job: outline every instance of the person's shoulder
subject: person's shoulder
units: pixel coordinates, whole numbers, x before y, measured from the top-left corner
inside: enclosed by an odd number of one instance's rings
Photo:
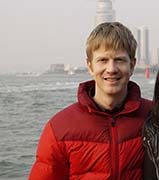
[[[83,109],[82,108],[78,102],[77,102],[75,103],[74,103],[64,108],[55,114],[50,120],[51,122],[54,121],[54,122],[57,121],[63,121],[65,118],[65,120],[68,119],[73,118],[73,116],[78,116],[78,114],[82,113]]]
[[[147,109],[151,110],[153,106],[153,101],[149,99],[143,98],[141,98],[142,106]]]
[[[141,98],[143,102],[143,103],[153,105],[153,101],[149,99],[141,97],[143,98]]]
[[[85,117],[84,113],[84,109],[83,108],[80,104],[81,103],[75,103],[73,104],[72,104],[58,112],[48,121],[49,125],[52,129],[58,140],[61,139],[63,139],[63,136],[67,134],[67,135],[71,133],[75,127],[80,127],[82,123],[80,122],[83,121],[83,116]],[[82,115],[82,119],[81,117]]]

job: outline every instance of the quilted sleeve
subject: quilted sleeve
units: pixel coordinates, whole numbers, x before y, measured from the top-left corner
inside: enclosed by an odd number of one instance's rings
[[[65,180],[69,179],[69,173],[68,175],[69,170],[69,166],[64,155],[65,154],[62,154],[56,141],[50,122],[48,122],[45,127],[40,138],[37,150],[36,156],[36,160],[33,166],[29,176],[28,180]]]

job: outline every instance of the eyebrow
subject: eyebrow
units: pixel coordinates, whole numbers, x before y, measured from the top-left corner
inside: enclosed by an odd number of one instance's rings
[[[95,60],[106,59],[108,59],[108,57],[104,56],[99,56],[95,58]]]
[[[119,58],[120,59],[129,60],[129,57],[127,56],[120,55],[122,56],[118,55],[120,56],[115,56],[114,59],[118,59]]]
[[[112,59],[118,59],[129,60],[129,57],[127,56],[122,55],[120,56],[121,55],[117,56],[119,55],[116,56]],[[100,56],[94,59],[96,60],[105,59],[109,59],[109,57],[107,56]]]

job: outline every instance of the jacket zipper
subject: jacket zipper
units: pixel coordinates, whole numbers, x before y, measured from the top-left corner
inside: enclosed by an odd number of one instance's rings
[[[112,142],[111,155],[112,171],[112,180],[118,180],[118,170],[119,164],[118,153],[117,138],[117,134],[115,125],[115,121],[114,117],[112,117],[111,126],[112,141],[111,144]]]

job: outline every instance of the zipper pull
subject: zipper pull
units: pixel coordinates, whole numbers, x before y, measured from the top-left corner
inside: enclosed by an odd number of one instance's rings
[[[115,127],[115,120],[113,116],[112,118],[112,122],[111,120],[112,127]]]

